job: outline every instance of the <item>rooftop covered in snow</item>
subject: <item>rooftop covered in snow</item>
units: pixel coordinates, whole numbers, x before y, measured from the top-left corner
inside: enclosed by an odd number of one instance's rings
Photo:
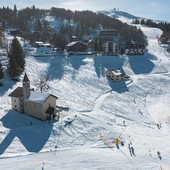
[[[74,45],[78,43],[78,41],[75,41],[71,42],[68,44],[66,45],[69,47]]]
[[[27,98],[27,101],[35,102],[39,103],[43,103],[51,96],[54,96],[52,95],[49,93],[34,92]],[[57,100],[57,97],[55,96],[53,97],[56,97]]]
[[[116,76],[120,76],[122,74],[121,70],[117,69],[118,70],[112,70],[111,72]]]

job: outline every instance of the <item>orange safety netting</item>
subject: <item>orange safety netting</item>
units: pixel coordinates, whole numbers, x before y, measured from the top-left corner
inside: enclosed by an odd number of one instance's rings
[[[113,148],[113,144],[112,146],[111,143],[105,138],[100,134],[100,136],[105,143],[111,148]]]

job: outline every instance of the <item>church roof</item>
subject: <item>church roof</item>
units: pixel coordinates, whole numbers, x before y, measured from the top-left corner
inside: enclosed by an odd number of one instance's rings
[[[25,73],[23,80],[23,82],[28,82],[29,80],[27,74]]]
[[[57,100],[57,97],[52,95],[49,93],[34,92],[32,93],[31,94],[27,99],[27,101],[35,102],[39,103],[43,103],[51,96],[55,97]]]
[[[11,97],[22,97],[23,95],[23,87],[18,87],[10,94],[8,95]]]

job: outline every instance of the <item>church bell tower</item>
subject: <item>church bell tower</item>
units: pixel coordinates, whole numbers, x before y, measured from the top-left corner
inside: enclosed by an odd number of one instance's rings
[[[25,101],[30,95],[30,82],[26,73],[25,74],[22,82],[23,86],[23,95]]]

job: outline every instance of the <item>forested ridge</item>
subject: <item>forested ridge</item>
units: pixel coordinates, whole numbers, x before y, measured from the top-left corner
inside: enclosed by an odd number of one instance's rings
[[[64,48],[65,44],[71,41],[71,36],[73,35],[77,36],[80,41],[82,37],[85,33],[92,36],[94,40],[97,36],[101,29],[117,29],[122,41],[129,43],[130,41],[134,41],[141,44],[146,44],[146,39],[144,35],[141,30],[133,26],[129,26],[129,25],[118,20],[107,16],[103,14],[99,13],[98,14],[91,11],[73,11],[60,8],[56,8],[52,7],[51,9],[40,9],[33,6],[30,8],[26,8],[18,10],[15,4],[13,9],[6,7],[0,8],[0,14],[1,18],[0,19],[4,24],[6,28],[15,28],[19,29],[23,32],[22,36],[31,42],[38,41],[36,40],[47,41],[53,43],[55,42],[54,37],[60,40],[61,42],[60,48]],[[46,16],[50,16],[54,18],[63,22],[58,30],[51,26],[47,19],[46,21]],[[67,24],[63,23],[67,20]]]

